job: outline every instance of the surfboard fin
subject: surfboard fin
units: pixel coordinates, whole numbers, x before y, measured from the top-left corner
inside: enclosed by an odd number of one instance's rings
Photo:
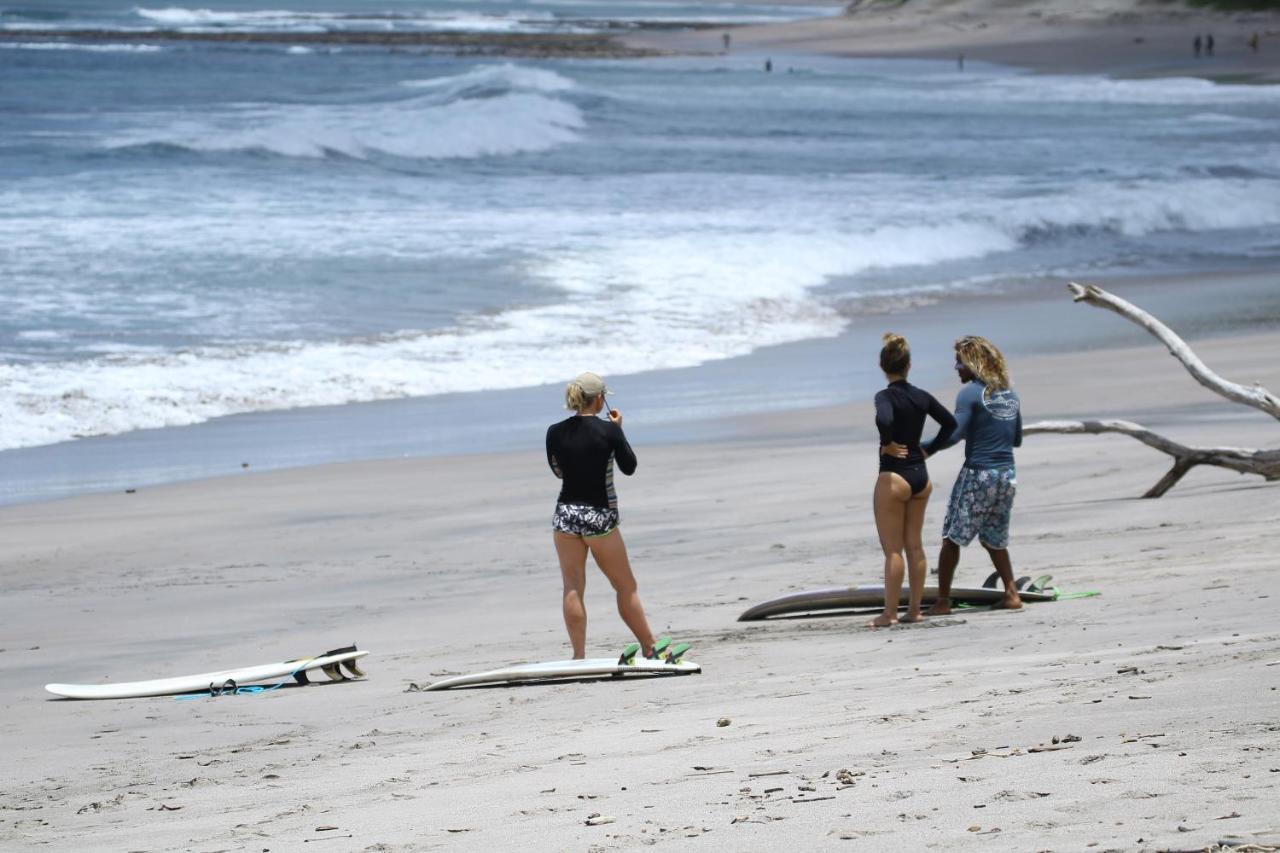
[[[666,654],[665,661],[672,664],[677,664],[681,662],[683,656],[691,647],[691,643],[679,643],[670,647]]]
[[[356,660],[347,660],[341,662],[340,666],[344,667],[353,677],[362,678],[366,676],[366,674],[359,666]]]
[[[633,665],[636,655],[640,652],[641,648],[640,644],[633,642],[626,645],[621,654],[618,662],[620,666]]]
[[[345,675],[342,672],[338,664],[329,664],[321,667],[322,671],[328,676],[330,680],[339,682],[347,680]]]
[[[1049,589],[1049,583],[1053,580],[1053,575],[1042,575],[1033,580],[1027,587],[1027,590],[1033,592],[1043,592]]]

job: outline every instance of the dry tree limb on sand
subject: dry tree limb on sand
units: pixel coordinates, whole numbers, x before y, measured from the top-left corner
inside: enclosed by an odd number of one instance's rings
[[[1120,420],[1088,420],[1084,421],[1044,421],[1029,425],[1023,432],[1027,434],[1045,433],[1088,434],[1117,433],[1127,435],[1174,457],[1176,463],[1163,478],[1144,494],[1145,499],[1161,497],[1192,468],[1198,465],[1211,465],[1261,476],[1270,481],[1280,479],[1280,450],[1264,450],[1228,447],[1192,447],[1174,441],[1132,422]],[[1094,285],[1081,285],[1073,282],[1068,284],[1074,300],[1110,310],[1144,328],[1160,340],[1198,382],[1226,399],[1256,408],[1280,420],[1280,399],[1259,385],[1248,387],[1224,379],[1209,369],[1182,339],[1158,319],[1132,304]]]
[[[1072,282],[1067,285],[1075,302],[1081,302],[1112,311],[1142,327],[1162,342],[1200,384],[1228,399],[1263,411],[1280,420],[1280,399],[1257,384],[1251,387],[1226,380],[1211,371],[1181,338],[1158,319],[1129,302],[1093,285],[1083,285]]]
[[[1024,428],[1024,434],[1048,433],[1087,434],[1118,433],[1130,436],[1153,448],[1174,456],[1175,465],[1162,479],[1142,496],[1148,498],[1160,497],[1182,478],[1195,465],[1211,465],[1228,468],[1242,473],[1257,474],[1269,480],[1280,480],[1280,451],[1227,447],[1194,447],[1181,444],[1151,431],[1136,423],[1120,420],[1089,420],[1085,421],[1041,421]]]

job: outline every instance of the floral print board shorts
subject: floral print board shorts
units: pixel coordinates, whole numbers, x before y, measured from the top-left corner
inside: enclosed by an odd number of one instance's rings
[[[619,525],[619,514],[616,508],[602,508],[586,505],[557,503],[552,522],[553,530],[572,535],[588,538],[602,536],[610,533]]]
[[[993,549],[1005,549],[1008,545],[1011,510],[1016,492],[1016,473],[1014,468],[980,469],[963,467],[951,492],[943,530],[943,537],[961,546],[968,546],[976,536],[982,544]]]

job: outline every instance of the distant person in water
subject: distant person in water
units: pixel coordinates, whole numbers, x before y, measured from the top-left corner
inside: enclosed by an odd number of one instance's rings
[[[1205,41],[1205,54],[1208,56],[1214,56],[1214,46],[1215,44],[1213,34],[1207,34]]]
[[[563,613],[575,660],[585,658],[586,614],[583,596],[586,582],[586,559],[589,553],[615,590],[619,614],[640,643],[645,657],[653,657],[654,640],[639,595],[619,525],[619,512],[613,477],[615,464],[628,477],[635,471],[638,461],[623,432],[621,412],[606,407],[605,395],[609,392],[602,377],[590,372],[581,374],[566,386],[565,405],[576,414],[549,427],[546,437],[547,462],[555,476],[563,481],[552,520],[553,536],[563,578]],[[608,421],[596,416],[605,410]]]
[[[765,72],[768,73],[772,72],[773,65],[770,57],[769,59],[766,60],[764,67]]]
[[[965,62],[965,57],[963,53],[959,53],[957,60],[958,70],[963,71]]]
[[[901,621],[916,622],[921,620],[921,605],[928,565],[921,535],[925,512],[932,489],[920,441],[927,417],[932,417],[941,427],[934,442],[947,442],[956,427],[956,421],[949,411],[929,393],[910,384],[907,379],[911,364],[910,350],[905,337],[890,333],[884,336],[879,363],[889,385],[875,395],[875,421],[880,439],[879,471],[873,497],[876,526],[884,557],[885,601],[883,612],[871,623],[872,627],[887,627],[897,622],[905,566],[909,584],[909,608]]]
[[[1201,37],[1198,33],[1193,40],[1193,46],[1194,54],[1197,58],[1201,56],[1202,50],[1202,41]]]
[[[723,52],[726,53],[729,51],[731,42],[731,36],[729,32],[725,32],[722,36]]]
[[[956,398],[956,430],[947,436],[940,435],[922,448],[927,457],[965,440],[965,462],[953,486],[943,526],[943,542],[938,561],[940,593],[929,615],[944,615],[950,612],[950,591],[962,548],[977,538],[988,554],[1005,587],[1001,606],[1015,610],[1023,606],[1015,584],[1008,548],[1010,516],[1016,491],[1016,473],[1013,449],[1022,445],[1022,421],[1019,396],[1012,388],[1005,359],[996,346],[983,337],[967,336],[955,341],[956,370],[963,387]],[[900,456],[901,445],[889,449]]]

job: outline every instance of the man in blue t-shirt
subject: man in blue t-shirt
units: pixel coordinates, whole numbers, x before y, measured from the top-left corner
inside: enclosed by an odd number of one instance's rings
[[[952,489],[943,528],[943,542],[938,560],[939,590],[938,599],[929,612],[932,616],[950,613],[950,591],[962,548],[977,538],[988,554],[1003,583],[1005,594],[999,606],[1018,610],[1023,605],[1017,590],[1008,549],[1010,516],[1016,491],[1016,473],[1013,449],[1022,443],[1022,421],[1019,397],[1011,386],[1004,357],[990,341],[976,335],[956,340],[956,372],[964,385],[957,397],[955,413],[958,428],[948,437],[922,445],[926,458],[964,439],[966,460]]]

